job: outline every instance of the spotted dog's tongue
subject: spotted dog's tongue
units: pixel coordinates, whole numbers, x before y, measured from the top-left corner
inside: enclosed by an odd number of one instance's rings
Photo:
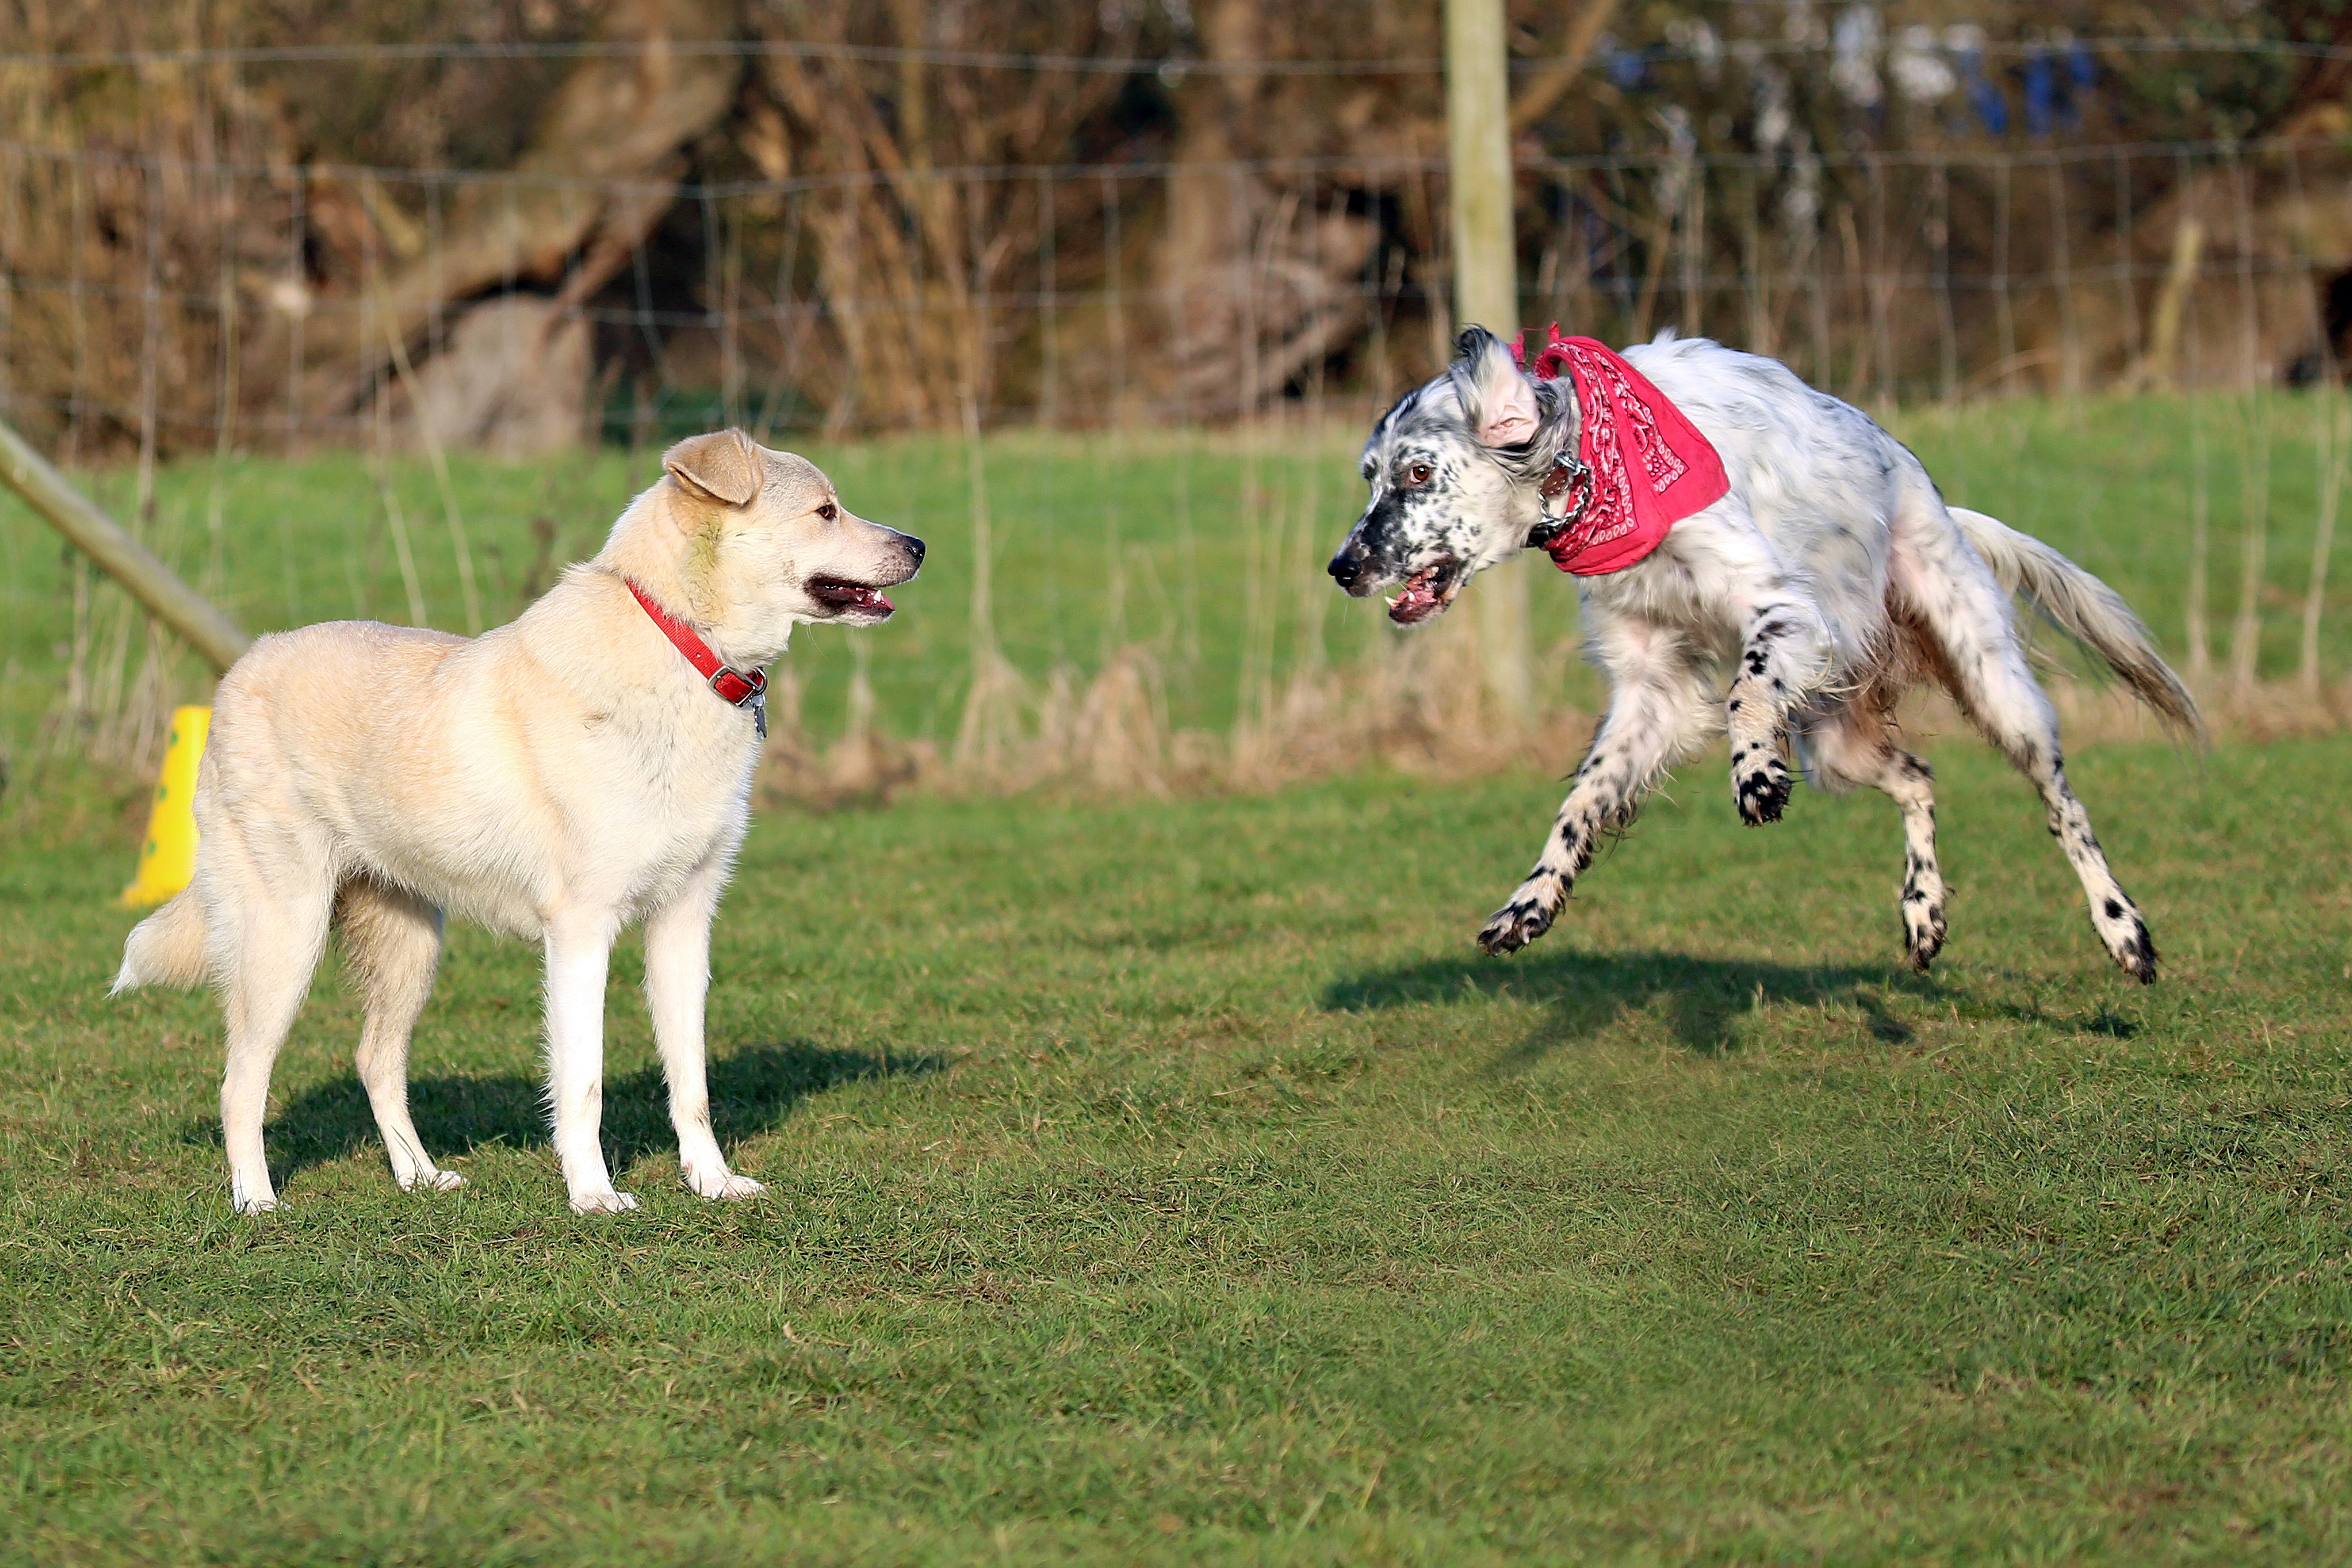
[[[1444,568],[1439,566],[1426,569],[1411,576],[1397,595],[1390,600],[1388,613],[1392,621],[1401,625],[1413,625],[1437,612],[1445,604],[1436,586]]]
[[[862,609],[885,615],[893,613],[896,605],[878,589],[831,578],[815,578],[808,585],[811,595],[821,602],[840,607]]]

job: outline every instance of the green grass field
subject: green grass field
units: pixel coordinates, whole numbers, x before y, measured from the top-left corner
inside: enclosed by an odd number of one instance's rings
[[[984,446],[983,480],[993,530],[993,618],[1005,655],[1034,683],[1066,668],[1081,680],[1122,646],[1147,649],[1162,678],[1171,725],[1223,731],[1252,679],[1277,680],[1306,659],[1343,664],[1391,636],[1375,605],[1343,600],[1321,568],[1360,506],[1357,427],[1334,424],[1315,431],[992,436]],[[2256,402],[2224,396],[1993,404],[1909,412],[1893,421],[1954,501],[1985,510],[2064,549],[2126,595],[2176,658],[2182,658],[2193,514],[2207,514],[2212,657],[2225,661],[2250,521],[2266,534],[2256,607],[2262,675],[2294,672],[2321,470],[2313,438],[2320,411],[2307,395],[2264,394]],[[415,618],[384,492],[361,457],[331,454],[300,460],[191,458],[161,470],[149,532],[163,553],[256,631],[342,617]],[[896,595],[905,613],[873,632],[804,629],[783,667],[800,678],[814,739],[837,735],[856,649],[869,657],[880,727],[901,737],[952,740],[970,680],[973,522],[967,451],[953,438],[844,445],[797,443],[830,471],[854,510],[924,536],[932,548],[922,576]],[[477,608],[485,625],[509,618],[556,565],[592,554],[626,500],[658,474],[658,452],[604,452],[535,466],[454,458],[451,494],[475,563]],[[54,534],[0,498],[0,748],[25,753],[57,700],[75,626],[73,584]],[[395,462],[386,481],[404,527],[422,618],[449,630],[468,630],[446,501],[429,464]],[[1540,562],[1531,562],[1533,631],[1547,695],[1591,710],[1601,693],[1575,655],[1573,590]],[[2322,668],[2332,680],[2352,673],[2352,572],[2340,552],[2323,620]],[[113,628],[100,585],[89,666],[104,688]],[[91,475],[93,490],[126,516],[137,497],[131,472]],[[180,687],[199,692],[203,671],[185,660]]]
[[[285,1211],[234,1219],[215,1124],[219,1018],[205,995],[103,995],[131,917],[108,902],[131,872],[142,784],[77,758],[55,719],[75,617],[55,541],[1,512],[0,740],[19,760],[0,824],[0,1562],[58,1563],[1266,1563],[2326,1562],[2352,1558],[2352,737],[2217,747],[2084,746],[2070,771],[2166,955],[2166,981],[2142,991],[2107,966],[2026,785],[1971,741],[1936,741],[1954,941],[1932,979],[1898,967],[1899,827],[1885,800],[1801,794],[1780,826],[1738,828],[1717,754],[1694,763],[1594,869],[1550,936],[1509,962],[1479,959],[1468,935],[1526,868],[1561,787],[1539,775],[1444,784],[1370,773],[1270,794],[1119,804],[940,799],[757,821],[718,929],[709,1033],[719,1134],[767,1197],[718,1208],[679,1190],[632,942],[615,957],[604,1136],[639,1214],[570,1216],[539,1112],[535,955],[457,928],[415,1061],[418,1126],[471,1187],[430,1198],[394,1191],[350,1063],[359,1014],[330,964],[278,1069],[268,1132]],[[988,449],[1004,643],[1030,674],[1133,640],[1161,650],[1178,722],[1222,723],[1251,658],[1342,658],[1388,634],[1313,576],[1356,499],[1339,439],[1244,457],[1231,439],[1003,437]],[[1925,413],[1903,426],[1954,496],[2041,532],[2126,590],[2177,650],[2191,458],[2181,405],[2148,402]],[[154,533],[255,626],[405,607],[408,590],[365,467],[330,458],[163,470]],[[823,453],[855,506],[929,536],[935,562],[869,645],[884,722],[902,733],[951,733],[966,666],[963,454],[915,445]],[[584,554],[651,459],[613,456],[539,469],[461,464],[456,479],[490,619],[519,604],[547,515],[564,555]],[[2312,490],[2308,405],[2273,398],[2264,669],[2291,670]],[[427,619],[463,625],[438,489],[422,464],[395,474]],[[2207,408],[2216,626],[2235,605],[2239,479]],[[820,732],[851,665],[846,635],[796,647]],[[1546,647],[1573,631],[1565,592],[1537,595]],[[2330,679],[2352,644],[2331,606]]]
[[[1437,788],[1374,776],[1259,797],[1099,807],[941,802],[760,823],[719,928],[710,1034],[721,1136],[771,1194],[722,1209],[678,1191],[630,952],[615,965],[605,1138],[646,1209],[620,1220],[570,1217],[535,1106],[535,977],[529,952],[460,931],[416,1054],[418,1124],[475,1184],[446,1198],[394,1192],[349,1067],[357,1011],[325,976],[278,1071],[270,1138],[289,1208],[260,1223],[230,1217],[213,1121],[216,1018],[203,996],[102,996],[128,917],[108,908],[115,846],[12,847],[0,910],[7,1019],[0,1085],[0,1510],[16,1560],[53,1563],[1274,1562],[2337,1562],[2352,1552],[2352,1243],[2351,829],[2338,802],[2352,744],[2330,739],[2181,757],[2158,747],[2092,750],[2075,775],[2170,965],[2152,992],[2108,970],[2025,787],[1975,747],[1940,746],[1955,943],[1933,980],[1895,966],[1898,832],[1885,801],[1801,795],[1782,826],[1738,829],[1713,762],[1695,768],[1597,869],[1555,932],[1513,962],[1477,959],[1466,936],[1524,867],[1555,787],[1532,777]]]

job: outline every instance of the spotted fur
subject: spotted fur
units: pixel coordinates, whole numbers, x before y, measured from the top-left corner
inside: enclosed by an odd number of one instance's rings
[[[1864,784],[1885,792],[1902,811],[1906,857],[1898,903],[1908,962],[1924,971],[1947,940],[1946,890],[1936,852],[1932,773],[1895,742],[1895,703],[1919,682],[1937,683],[2041,793],[2051,830],[2081,880],[2095,932],[2116,963],[2142,984],[2155,981],[2158,955],[2140,912],[2116,879],[2064,773],[2055,713],[2030,670],[2014,623],[2011,595],[2017,592],[2101,656],[2137,696],[2183,731],[2200,726],[2193,701],[2118,595],[2055,552],[1982,514],[1948,507],[1917,458],[1860,410],[1806,385],[1778,362],[1669,334],[1624,353],[1716,445],[1731,483],[1722,500],[1676,523],[1654,554],[1617,574],[1576,579],[1591,655],[1612,684],[1611,705],[1530,874],[1477,935],[1486,952],[1507,954],[1551,926],[1604,831],[1629,821],[1664,772],[1720,731],[1729,741],[1733,799],[1743,821],[1759,826],[1781,816],[1794,784],[1790,757],[1814,786],[1840,793]],[[1577,400],[1567,380],[1530,381],[1492,333],[1472,327],[1447,373],[1406,394],[1376,426],[1363,455],[1371,500],[1329,565],[1351,595],[1405,583],[1422,617],[1444,611],[1469,577],[1520,551],[1539,520],[1537,483],[1577,435]]]

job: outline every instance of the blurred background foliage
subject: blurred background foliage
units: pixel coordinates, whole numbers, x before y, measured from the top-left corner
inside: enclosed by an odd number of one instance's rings
[[[1439,10],[1347,0],[846,5],[845,0],[215,0],[166,8],[8,0],[0,80],[0,396],[11,416],[78,453],[112,448],[363,440],[378,416],[458,445],[531,451],[593,435],[642,442],[720,417],[841,430],[961,424],[1226,418],[1336,395],[1387,395],[1440,361],[1448,321]],[[1529,320],[1572,308],[1604,335],[1696,329],[1794,359],[1813,378],[1902,397],[2139,376],[2199,182],[2235,181],[2196,239],[2205,274],[2259,271],[2266,294],[2237,381],[2329,368],[2352,302],[2322,320],[2328,289],[2352,268],[2346,163],[2352,9],[2343,4],[2003,5],[1583,2],[1510,7],[1522,283]],[[2113,308],[2048,297],[2060,276],[2112,278]],[[1802,301],[1804,280],[1836,273],[1855,295]]]

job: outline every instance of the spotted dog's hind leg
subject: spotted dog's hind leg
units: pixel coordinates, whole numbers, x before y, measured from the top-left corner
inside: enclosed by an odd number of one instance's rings
[[[2095,931],[2116,964],[2142,984],[2153,984],[2158,976],[2158,952],[2140,911],[2113,874],[2083,805],[2065,779],[2054,717],[2043,731],[1994,735],[1997,743],[2036,786],[2043,800],[2048,828],[2074,870],[2085,894]]]
[[[2145,985],[2157,980],[2158,953],[2140,911],[2115,878],[2084,811],[2065,779],[2056,716],[2047,696],[2033,679],[2014,632],[2006,598],[1979,564],[1973,570],[1947,569],[1937,577],[1908,570],[1910,563],[1898,554],[1898,585],[1942,657],[1939,673],[1970,719],[2041,793],[2049,826],[2084,888],[2094,929],[2115,963]]]
[[[1804,725],[1801,740],[1811,782],[1837,793],[1864,784],[1888,795],[1902,812],[1906,844],[1905,871],[1898,903],[1908,963],[1925,973],[1947,940],[1946,889],[1937,860],[1932,773],[1925,762],[1894,745],[1885,706],[1869,699]]]
[[[1890,747],[1883,769],[1874,783],[1902,811],[1906,840],[1906,865],[1899,902],[1908,962],[1914,969],[1925,973],[1947,940],[1946,889],[1937,855],[1933,773],[1927,763],[1912,753]]]
[[[1738,670],[1726,696],[1726,725],[1730,745],[1731,778],[1735,803],[1743,822],[1753,827],[1779,820],[1790,797],[1793,779],[1780,752],[1791,703],[1813,679],[1821,662],[1820,637],[1814,617],[1777,584],[1745,615]]]
[[[1706,731],[1709,701],[1706,687],[1679,658],[1680,650],[1668,637],[1644,632],[1638,637],[1654,639],[1655,648],[1629,658],[1622,647],[1609,661],[1616,693],[1532,870],[1504,907],[1497,910],[1477,935],[1478,946],[1493,956],[1511,952],[1545,933],[1569,897],[1576,879],[1591,861],[1602,832],[1630,821],[1658,776]]]

